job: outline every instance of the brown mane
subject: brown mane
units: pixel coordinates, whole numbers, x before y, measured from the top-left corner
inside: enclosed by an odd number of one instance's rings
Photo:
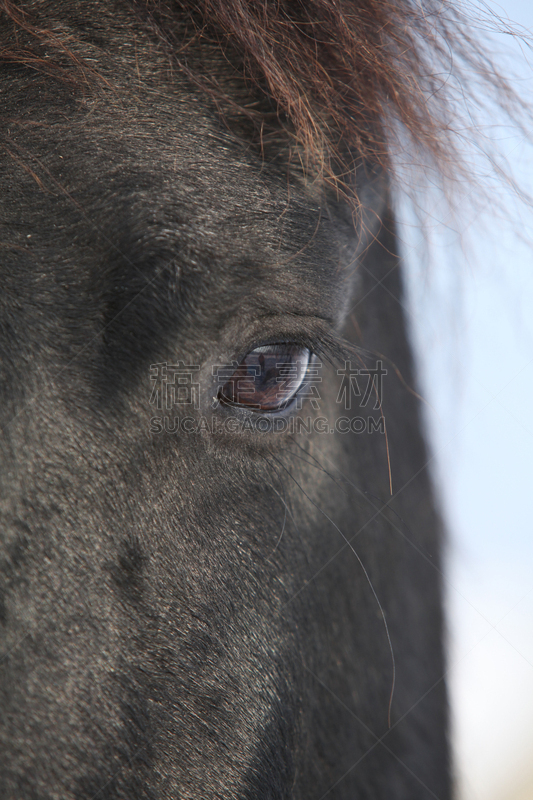
[[[452,162],[455,175],[461,160],[456,148],[457,99],[468,87],[468,72],[485,81],[503,107],[517,100],[512,88],[497,73],[482,46],[473,40],[458,9],[439,0],[212,0],[189,2],[184,0],[128,0],[155,31],[162,42],[173,48],[175,58],[186,69],[187,42],[200,37],[223,50],[229,48],[241,55],[244,79],[261,87],[273,103],[276,114],[304,156],[305,164],[336,183],[353,167],[351,153],[391,170],[391,152],[403,147],[406,141],[424,158],[430,157],[441,169]],[[12,24],[0,45],[0,61],[22,64],[70,82],[91,83],[91,70],[71,51],[69,38],[42,28],[32,20],[33,5],[2,0],[0,7]],[[224,100],[215,77],[200,76],[203,88]],[[244,106],[239,112],[256,117],[255,124],[263,132],[264,118]],[[174,34],[177,18],[187,23],[179,28],[181,38]]]

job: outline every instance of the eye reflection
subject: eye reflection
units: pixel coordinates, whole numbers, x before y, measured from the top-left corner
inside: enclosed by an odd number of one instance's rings
[[[294,344],[280,343],[256,348],[245,356],[231,377],[217,394],[220,401],[227,404],[246,407],[252,410],[263,411],[276,411],[284,408],[294,399],[305,379],[311,356],[310,349]]]

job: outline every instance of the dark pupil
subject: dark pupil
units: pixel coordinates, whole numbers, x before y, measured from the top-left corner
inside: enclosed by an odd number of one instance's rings
[[[310,357],[310,350],[296,345],[279,344],[257,348],[246,355],[233,374],[219,392],[219,400],[230,404],[244,406],[258,410],[269,411],[278,410],[288,404],[295,396],[302,384],[306,374]]]

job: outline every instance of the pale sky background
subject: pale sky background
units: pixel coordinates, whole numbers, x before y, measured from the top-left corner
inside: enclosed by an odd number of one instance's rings
[[[533,290],[533,209],[516,207],[501,188],[503,204],[516,224],[486,211],[479,220],[465,198],[463,208],[457,208],[455,227],[461,229],[470,248],[463,256],[448,216],[443,212],[430,237],[434,260],[428,271],[424,249],[413,232],[404,232],[415,345],[420,357],[424,393],[429,404],[426,413],[437,464],[434,473],[450,535],[447,580],[450,634],[449,679],[453,708],[459,800],[533,800]],[[525,145],[522,136],[502,128],[500,146],[507,155],[519,179],[533,192],[533,145]],[[514,52],[514,70],[522,76],[519,90],[533,102],[533,52],[502,35],[497,41]],[[500,13],[533,32],[533,0],[502,0],[499,6],[488,4]],[[524,231],[529,243],[521,241],[517,231]]]

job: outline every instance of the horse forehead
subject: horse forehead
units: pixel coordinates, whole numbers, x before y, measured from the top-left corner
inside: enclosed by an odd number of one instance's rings
[[[4,181],[13,185],[13,221],[7,232],[39,264],[45,264],[49,276],[60,271],[66,280],[85,273],[91,282],[97,261],[98,278],[87,291],[95,295],[106,273],[115,285],[117,259],[129,266],[119,271],[125,282],[146,270],[148,277],[165,262],[176,263],[180,277],[193,273],[197,290],[202,289],[205,298],[195,300],[193,314],[201,308],[218,309],[222,280],[226,298],[241,305],[243,290],[252,296],[260,286],[266,290],[255,302],[278,307],[291,301],[333,319],[344,274],[364,244],[343,204],[330,199],[326,204],[319,185],[295,172],[288,177],[288,163],[283,154],[272,164],[240,133],[224,124],[215,105],[177,68],[169,69],[168,56],[137,26],[125,4],[120,4],[121,14],[113,21],[105,8],[98,46],[81,35],[79,57],[93,64],[95,73],[106,79],[94,92],[78,93],[56,81],[46,78],[46,92],[42,92],[43,76],[27,71],[25,91],[13,100],[10,135],[14,160]],[[65,6],[64,17],[74,40],[83,26]],[[379,211],[362,227],[368,235],[379,218]],[[90,4],[75,13],[92,14],[96,4]],[[295,285],[305,286],[304,297],[294,295]],[[19,226],[19,219],[28,220],[29,226]],[[373,194],[381,204],[383,192]],[[23,258],[20,247],[13,259]]]
[[[4,180],[12,185],[13,202],[5,217],[17,217],[18,225],[7,226],[10,239],[19,234],[27,251],[43,256],[52,271],[66,263],[74,264],[74,252],[84,248],[86,260],[75,259],[77,272],[92,271],[90,251],[115,258],[121,253],[133,270],[147,261],[178,260],[181,272],[224,273],[228,279],[236,265],[252,267],[247,279],[264,282],[268,275],[262,268],[270,267],[269,278],[291,273],[309,277],[310,269],[322,281],[326,278],[325,263],[339,261],[339,247],[352,251],[354,232],[303,185],[288,184],[283,172],[264,165],[258,155],[249,152],[220,129],[206,135],[200,124],[207,117],[214,127],[218,123],[212,110],[178,103],[171,117],[165,102],[161,107],[119,109],[102,104],[91,111],[82,108],[70,117],[68,125],[43,125],[43,130],[20,127],[15,136]],[[45,121],[51,106],[41,109]]]
[[[190,197],[202,196],[220,206],[221,195],[226,205],[239,207],[239,188],[246,190],[248,206],[271,202],[274,189],[272,171],[263,174],[264,164],[258,149],[252,148],[245,135],[232,131],[217,106],[200,87],[209,85],[211,71],[218,76],[235,71],[216,47],[208,64],[204,64],[202,43],[191,44],[186,50],[196,65],[191,68],[192,77],[187,77],[179,62],[179,55],[164,49],[155,36],[139,23],[128,2],[106,4],[93,1],[75,7],[58,0],[47,5],[54,25],[59,25],[66,49],[71,49],[75,61],[66,67],[65,76],[75,87],[30,69],[17,87],[21,89],[13,101],[6,95],[5,100],[17,116],[29,126],[42,124],[34,132],[53,157],[54,146],[60,149],[56,154],[75,163],[81,181],[90,180],[92,170],[117,178],[121,172],[137,168],[141,190],[143,177],[149,176],[154,187],[166,179],[174,181],[176,190]],[[280,203],[287,199],[287,182],[285,174],[278,185]],[[87,72],[80,76],[75,69],[79,61]],[[9,87],[9,66],[5,81]],[[179,28],[179,11],[175,24]]]
[[[219,243],[245,226],[249,240],[258,232],[258,247],[279,246],[279,222],[282,217],[284,231],[300,230],[310,239],[322,213],[320,196],[300,178],[287,179],[287,165],[267,165],[259,151],[226,128],[215,107],[178,72],[158,87],[137,84],[134,72],[122,70],[116,85],[95,96],[78,97],[61,85],[50,81],[45,94],[31,84],[33,77],[28,71],[26,89],[11,100],[6,96],[9,148],[4,157],[9,171],[13,170],[14,202],[35,210],[46,203],[48,218],[54,216],[54,196],[71,205],[72,217],[83,221],[73,208],[83,209],[98,225],[118,225],[129,230],[151,225],[154,220],[195,231],[205,240],[216,235]],[[115,62],[111,54],[101,53],[99,67],[109,70]],[[302,246],[296,234],[296,250]],[[136,61],[142,61],[142,51]]]
[[[74,103],[61,91],[48,93],[46,105],[30,110],[38,126],[17,126],[14,137],[12,176],[4,178],[17,188],[11,213],[29,225],[9,225],[9,238],[19,234],[26,253],[37,256],[35,266],[46,264],[50,275],[61,270],[67,280],[75,268],[76,274],[92,276],[97,258],[99,276],[103,276],[121,253],[133,277],[146,266],[148,276],[165,261],[176,261],[181,275],[193,274],[209,282],[215,303],[220,287],[215,283],[223,278],[226,290],[245,281],[250,290],[262,284],[272,293],[294,287],[290,276],[305,281],[308,300],[322,306],[324,289],[333,290],[340,277],[336,266],[351,262],[357,239],[350,221],[343,220],[297,178],[288,185],[286,169],[262,163],[261,155],[223,130],[214,110],[202,99],[187,100],[184,81],[177,75],[173,92],[160,92],[153,100],[149,92]],[[68,119],[58,119],[63,109],[67,109]]]
[[[282,214],[285,231],[307,225],[311,217],[315,227],[322,203],[319,186],[293,171],[289,180],[286,143],[280,146],[284,155],[269,166],[260,149],[247,140],[252,130],[242,117],[236,129],[219,115],[217,106],[172,60],[153,34],[140,24],[129,4],[123,2],[108,4],[93,2],[76,6],[57,0],[41,7],[42,23],[59,30],[78,62],[90,67],[88,92],[82,85],[77,90],[29,69],[10,92],[9,71],[6,76],[5,105],[18,160],[34,171],[26,156],[37,158],[58,184],[51,191],[66,189],[83,203],[102,208],[106,218],[105,198],[112,198],[115,212],[144,215],[164,204],[206,232],[213,228],[222,238],[226,226],[247,215],[249,231],[252,235],[254,214],[263,226],[262,241],[267,242],[270,228]],[[207,47],[200,42],[187,47],[187,56],[200,83],[208,83],[211,72],[238,98],[245,84],[235,78],[235,69],[221,51]]]

